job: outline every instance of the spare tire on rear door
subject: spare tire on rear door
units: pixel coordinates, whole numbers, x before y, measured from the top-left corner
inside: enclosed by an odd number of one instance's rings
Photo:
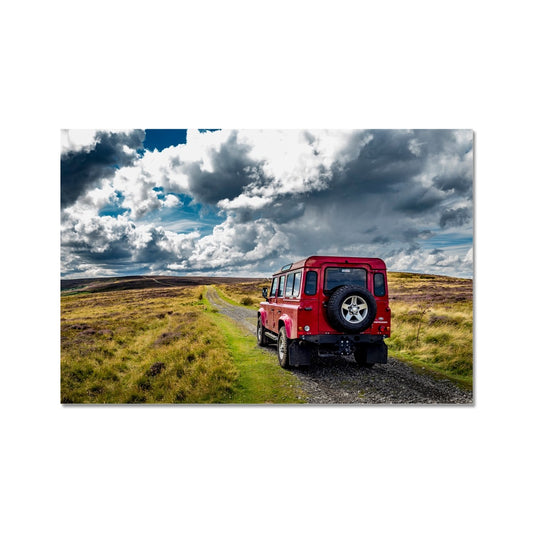
[[[327,314],[328,320],[333,327],[341,331],[356,333],[366,330],[373,322],[376,316],[377,308],[375,300],[369,291],[362,287],[353,285],[344,285],[337,288],[331,296],[327,304]]]

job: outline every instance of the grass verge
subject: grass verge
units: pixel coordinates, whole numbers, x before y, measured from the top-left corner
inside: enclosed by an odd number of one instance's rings
[[[400,353],[390,349],[389,356],[409,364],[415,371],[421,374],[426,374],[431,376],[437,380],[448,380],[454,383],[460,387],[466,390],[472,391],[473,387],[473,379],[471,375],[465,377],[452,373],[444,371],[438,366],[427,361],[423,361],[419,358],[408,353]]]
[[[232,320],[216,311],[206,299],[206,307],[212,314],[212,319],[225,338],[227,348],[231,354],[238,373],[237,379],[229,400],[232,403],[305,403],[306,399],[297,379],[294,375],[281,369],[278,364],[277,359],[257,346],[255,335],[243,330],[241,332]],[[231,303],[230,298],[225,299]]]

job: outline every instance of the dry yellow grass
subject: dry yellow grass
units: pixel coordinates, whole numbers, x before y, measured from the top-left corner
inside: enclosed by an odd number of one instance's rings
[[[263,301],[262,292],[262,287],[270,287],[270,279],[266,279],[263,281],[254,281],[231,284],[223,284],[216,286],[220,294],[232,303],[247,306],[245,307],[255,308],[259,307],[259,303]]]
[[[231,393],[237,376],[237,372],[226,347],[223,335],[213,324],[200,298],[202,288],[162,288],[66,296],[62,298],[61,349],[61,402],[66,403],[180,403],[224,402]]]
[[[468,385],[472,384],[473,361],[472,306],[471,302],[464,302],[451,305],[416,305],[404,303],[397,303],[392,306],[393,333],[388,342],[392,355],[399,358],[418,363],[430,369],[437,370],[448,376]]]
[[[427,369],[436,371],[471,388],[473,380],[473,287],[472,280],[440,276],[391,272],[388,277],[389,281],[390,305],[392,312],[392,336],[387,342],[392,356],[414,363]]]
[[[135,290],[111,290],[104,292],[63,295],[61,302],[61,403],[294,403],[303,401],[303,396],[293,376],[282,371],[273,356],[255,347],[255,336],[244,337],[234,331],[235,327],[216,313],[202,296],[203,287],[154,287]]]

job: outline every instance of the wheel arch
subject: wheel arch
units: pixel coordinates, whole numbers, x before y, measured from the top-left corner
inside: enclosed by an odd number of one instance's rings
[[[293,337],[293,322],[291,318],[286,314],[283,314],[279,317],[278,322],[278,331],[283,326],[285,327],[287,338],[291,339],[296,337]]]

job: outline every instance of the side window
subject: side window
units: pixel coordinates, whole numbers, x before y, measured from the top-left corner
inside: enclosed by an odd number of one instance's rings
[[[278,277],[275,277],[272,282],[271,290],[270,293],[270,297],[275,297],[278,285],[279,279]]]
[[[383,274],[381,273],[378,273],[374,274],[374,295],[377,296],[385,296],[385,279]]]
[[[306,295],[315,295],[317,290],[317,272],[315,271],[308,271],[306,275],[304,293]]]
[[[289,297],[293,296],[293,295],[294,273],[292,273],[287,276],[287,282],[285,292],[285,297]]]
[[[283,297],[284,295],[284,288],[285,276],[281,276],[279,279],[279,284],[278,297]]]
[[[301,271],[294,273],[294,285],[292,295],[294,297],[298,297],[300,294],[301,272]]]

